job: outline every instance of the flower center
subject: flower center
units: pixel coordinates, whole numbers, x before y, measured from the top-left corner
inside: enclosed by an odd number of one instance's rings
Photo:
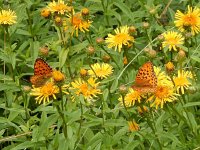
[[[159,99],[163,99],[168,97],[169,93],[169,88],[165,86],[159,86],[159,88],[158,86],[155,94],[157,98],[158,96]]]
[[[73,16],[72,20],[72,24],[75,26],[77,26],[81,24],[82,22],[82,20],[77,16]]]
[[[184,26],[192,26],[197,24],[197,21],[195,16],[190,14],[189,14],[185,16],[184,21]]]
[[[124,43],[122,42],[127,41],[128,37],[127,34],[123,33],[120,33],[116,35],[115,38],[115,42],[118,43]]]
[[[55,94],[55,90],[56,90],[53,83],[48,83],[41,88],[41,93],[44,95],[49,96]]]

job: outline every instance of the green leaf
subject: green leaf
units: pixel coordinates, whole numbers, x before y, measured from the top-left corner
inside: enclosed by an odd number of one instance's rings
[[[123,11],[122,12],[126,14],[126,16],[130,18],[132,21],[133,22],[135,22],[134,18],[132,14],[133,14],[130,9],[130,7],[129,7],[122,2],[121,1],[117,1],[117,2],[112,3]]]
[[[193,60],[200,63],[200,57],[198,56],[196,56],[192,55],[191,58]]]
[[[68,49],[62,49],[59,55],[59,68],[62,68],[66,61],[68,56],[69,51],[69,47]]]
[[[118,86],[118,79],[116,79],[112,84],[110,90],[111,93],[114,93],[116,90]]]

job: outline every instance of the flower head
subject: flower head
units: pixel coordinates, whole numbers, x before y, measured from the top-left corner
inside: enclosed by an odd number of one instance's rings
[[[190,71],[178,70],[178,74],[177,78],[176,76],[173,77],[173,81],[174,81],[177,92],[181,94],[184,94],[184,90],[189,88],[190,84],[191,86],[191,81],[190,83],[189,79],[193,79],[193,76],[191,72]]]
[[[100,82],[96,83],[96,79],[95,79],[91,77],[92,78],[90,78],[86,81],[80,79],[80,78],[71,83],[73,91],[74,90],[75,90],[75,94],[79,96],[79,95],[83,95],[85,99],[89,100],[93,98],[93,97],[97,97],[97,94],[101,94],[101,90],[98,87],[100,83],[98,83]]]
[[[43,8],[41,11],[41,16],[45,17],[45,18],[49,17],[51,12],[50,11],[48,8]]]
[[[155,72],[157,77],[157,85],[155,93],[153,93],[153,94],[148,100],[148,101],[152,101],[153,100],[153,102],[151,104],[151,106],[156,106],[156,110],[159,106],[162,108],[163,108],[163,105],[167,102],[172,102],[177,99],[178,94],[176,94],[174,89],[174,85],[170,78],[162,71],[161,70],[159,67],[154,67]]]
[[[136,91],[135,91],[131,88],[129,88],[129,92],[125,95],[124,100],[125,106],[128,107],[134,106],[135,102],[136,102],[140,103],[142,98],[142,94],[140,92]],[[123,100],[122,95],[118,100],[120,101],[121,105],[123,105]]]
[[[133,132],[134,131],[138,131],[140,128],[138,124],[134,121],[128,121],[129,131]]]
[[[57,86],[51,81],[49,82],[48,82],[44,85],[40,87],[34,87],[33,85],[33,89],[31,91],[30,95],[35,96],[36,96],[36,102],[40,104],[43,100],[44,105],[45,103],[50,101],[50,98],[56,99],[56,94],[60,93],[59,92],[59,90],[58,86]],[[63,93],[69,94],[65,91],[68,87],[68,85],[63,85],[61,88]]]
[[[97,63],[92,65],[91,64],[91,68],[92,69],[88,70],[89,75],[94,76],[96,76],[102,79],[105,78],[106,78],[110,75],[112,74],[113,70],[112,71],[113,67],[112,66],[106,63],[102,63],[102,64]]]
[[[181,32],[188,31],[192,33],[192,35],[193,35],[200,32],[200,9],[196,7],[193,9],[192,7],[188,6],[188,11],[185,13],[183,13],[180,11],[178,9],[175,15],[175,19],[176,19],[174,22],[176,27],[178,27]]]
[[[11,25],[16,23],[16,21],[17,17],[15,12],[9,9],[10,10],[4,10],[0,11],[0,24],[5,25]]]
[[[54,81],[59,82],[64,81],[65,77],[64,74],[59,71],[55,70],[54,70],[52,74],[52,76],[54,80]]]
[[[69,21],[73,27],[72,32],[73,35],[75,31],[76,32],[76,36],[78,36],[78,31],[80,30],[82,32],[89,31],[89,28],[92,22],[93,21],[83,19],[82,15],[80,14],[82,13],[76,13],[78,14],[74,14],[74,15],[69,17]]]
[[[162,42],[162,46],[163,48],[167,47],[169,50],[170,51],[172,50],[177,51],[177,47],[178,47],[184,43],[184,39],[181,34],[177,33],[179,32],[171,31],[167,31],[169,32],[165,32],[163,35],[164,37],[164,41]]]
[[[108,45],[108,49],[109,48],[115,47],[115,50],[117,50],[117,48],[120,53],[123,45],[129,46],[132,43],[130,42],[134,42],[134,36],[133,38],[130,34],[129,36],[129,27],[127,26],[123,26],[114,30],[115,31],[115,35],[109,34],[108,35],[108,36],[105,41]]]
[[[62,15],[66,12],[68,12],[72,9],[70,7],[65,4],[63,0],[58,0],[58,2],[56,2],[53,0],[53,2],[49,3],[48,6],[49,10],[53,13],[55,13],[62,14]]]

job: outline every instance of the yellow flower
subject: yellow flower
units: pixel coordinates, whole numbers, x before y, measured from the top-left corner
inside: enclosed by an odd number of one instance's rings
[[[169,76],[168,76],[162,71],[161,70],[159,67],[154,67],[154,70],[157,77],[157,85],[156,90],[153,94],[147,101],[151,101],[153,100],[152,104],[151,102],[151,107],[155,105],[157,110],[160,104],[160,107],[163,108],[164,103],[168,102],[172,102],[177,99],[178,94],[176,94],[174,89],[174,85]]]
[[[96,63],[92,65],[91,64],[91,68],[92,69],[88,70],[89,75],[94,76],[96,76],[102,79],[105,78],[109,77],[108,76],[112,74],[113,70],[112,71],[113,67],[112,66],[106,63],[98,64],[100,63]]]
[[[52,76],[54,80],[54,81],[59,82],[63,81],[65,78],[64,74],[59,71],[55,70],[54,70],[52,74]]]
[[[140,128],[138,124],[134,121],[128,121],[129,131],[133,132],[134,131],[138,131]]]
[[[9,9],[10,10],[4,10],[0,11],[0,24],[5,25],[11,25],[16,23],[16,21],[17,17],[15,12]]]
[[[195,33],[199,33],[200,31],[200,9],[196,7],[193,9],[192,7],[188,6],[188,11],[186,13],[182,13],[182,12],[178,10],[175,15],[175,19],[176,19],[174,22],[176,27],[178,27],[181,32],[188,31],[189,31],[193,34],[191,35],[195,35]]]
[[[70,22],[73,27],[72,32],[72,36],[74,33],[75,32],[76,32],[76,36],[78,36],[78,31],[80,30],[81,32],[90,31],[88,30],[92,22],[93,21],[88,20],[84,20],[82,17],[81,13],[76,13],[78,14],[75,14],[69,18],[71,20],[69,20]]]
[[[154,100],[151,105],[151,107],[155,105],[156,105],[156,110],[159,106],[159,104],[162,109],[164,104],[164,103],[169,102],[174,102],[172,101],[177,100],[177,98],[178,94],[176,94],[174,88],[173,89],[173,85],[172,81],[170,86],[170,84],[168,85],[161,85],[157,86],[156,91],[148,100],[149,101],[151,101],[153,98]]]
[[[53,13],[55,13],[62,14],[62,15],[66,12],[68,12],[72,9],[70,7],[65,4],[63,0],[58,0],[58,2],[56,2],[53,0],[53,2],[49,3],[48,6],[49,10]]]
[[[134,36],[133,38],[130,34],[129,36],[129,27],[127,26],[123,26],[114,30],[116,34],[117,35],[108,34],[108,36],[105,40],[105,41],[108,45],[108,49],[109,48],[115,47],[115,52],[118,48],[118,50],[120,53],[123,45],[129,46],[130,44],[130,42],[134,42]]]
[[[174,81],[177,92],[177,93],[184,94],[184,90],[187,89],[188,89],[188,88],[191,84],[191,82],[187,79],[190,78],[188,79],[193,79],[193,75],[192,75],[191,71],[178,70],[178,75],[176,78],[174,75],[173,80]]]
[[[76,90],[75,91],[75,94],[79,96],[79,95],[83,95],[85,99],[87,99],[88,100],[94,98],[92,97],[97,97],[97,94],[101,94],[101,90],[99,88],[98,90],[99,83],[100,85],[99,81],[97,84],[96,81],[98,79],[95,79],[91,77],[92,78],[90,78],[86,81],[80,79],[80,78],[71,83],[72,87],[72,89]]]
[[[57,86],[51,81],[52,82],[47,82],[46,84],[41,87],[37,87],[37,88],[33,86],[33,90],[32,88],[30,95],[32,96],[36,96],[36,102],[40,104],[43,100],[44,105],[47,101],[47,104],[50,100],[50,98],[56,99],[56,94],[60,93],[59,92],[59,90],[58,86]],[[63,85],[62,88],[62,92],[68,94],[65,90],[68,88],[68,85]]]
[[[135,102],[137,101],[139,104],[141,102],[142,96],[140,92],[136,91],[135,91],[131,88],[129,88],[129,92],[125,95],[124,100],[125,106],[128,107],[134,106]],[[121,105],[123,105],[123,101],[122,96],[118,99],[120,101]]]
[[[163,48],[167,47],[169,50],[170,51],[172,50],[177,51],[177,47],[178,47],[184,43],[184,39],[181,34],[177,33],[179,32],[171,31],[167,31],[169,32],[165,32],[163,35],[164,37],[164,41],[162,42],[162,46]]]

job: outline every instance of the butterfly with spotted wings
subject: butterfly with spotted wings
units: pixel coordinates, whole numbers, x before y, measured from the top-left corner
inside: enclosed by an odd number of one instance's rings
[[[154,71],[153,64],[151,62],[147,62],[140,67],[136,76],[135,83],[135,84],[131,87],[135,90],[142,93],[154,93],[156,89],[157,85],[157,79],[156,75]]]
[[[53,69],[42,59],[41,58],[37,58],[34,65],[34,74],[30,79],[31,83],[36,87],[38,87],[43,86],[46,82],[46,81],[50,80],[48,79],[52,77],[52,75]]]

